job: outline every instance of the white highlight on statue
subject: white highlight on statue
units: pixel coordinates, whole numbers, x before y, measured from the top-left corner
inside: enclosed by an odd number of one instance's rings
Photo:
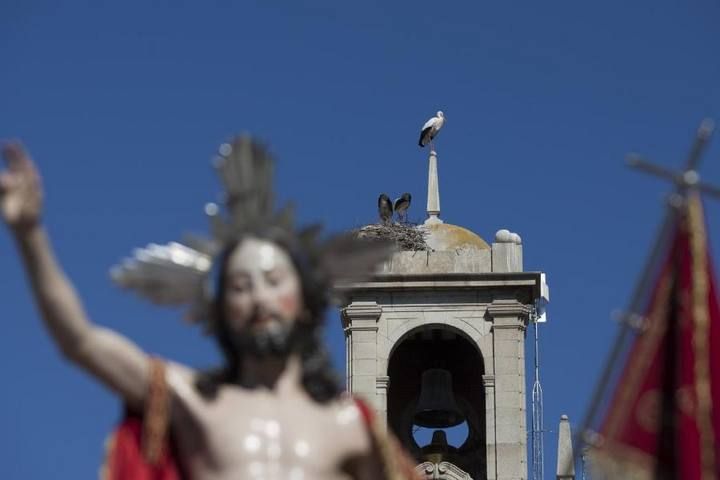
[[[359,415],[357,409],[352,406],[347,406],[339,411],[336,416],[337,423],[340,425],[347,425],[357,420]]]
[[[272,246],[274,245],[267,244],[269,245],[264,245],[260,248],[259,257],[260,268],[265,271],[271,271],[275,267],[276,259],[276,253],[277,249]]]
[[[297,456],[300,457],[307,457],[310,451],[310,448],[307,442],[303,440],[299,440],[295,445],[294,450]]]
[[[278,422],[274,420],[269,420],[271,421],[268,421],[265,428],[265,432],[268,437],[272,438],[276,438],[278,435],[280,431],[280,427]]]
[[[246,450],[250,453],[254,453],[260,450],[261,442],[260,438],[255,435],[250,434],[246,437],[244,441],[244,446]]]

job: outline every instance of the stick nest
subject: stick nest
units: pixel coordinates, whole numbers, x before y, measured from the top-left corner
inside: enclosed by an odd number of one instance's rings
[[[414,224],[398,223],[392,223],[390,224],[373,224],[362,227],[356,231],[359,238],[390,240],[396,243],[401,250],[406,251],[427,251],[429,248],[426,242],[427,230]]]

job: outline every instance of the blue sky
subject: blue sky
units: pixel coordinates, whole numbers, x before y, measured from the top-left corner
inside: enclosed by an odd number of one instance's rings
[[[558,2],[229,2],[27,2],[0,1],[0,138],[22,138],[41,166],[47,193],[46,220],[60,258],[95,321],[125,333],[145,349],[198,366],[210,365],[218,358],[210,341],[179,322],[178,312],[153,307],[111,286],[107,269],[137,246],[176,239],[187,231],[206,232],[202,206],[215,198],[219,186],[208,163],[218,144],[244,130],[268,140],[279,160],[277,184],[282,199],[297,199],[301,221],[323,220],[332,232],[374,221],[377,194],[412,191],[415,202],[409,218],[423,220],[428,159],[416,144],[419,127],[437,109],[445,110],[448,121],[437,141],[443,219],[470,228],[489,241],[500,227],[518,231],[524,239],[525,269],[546,271],[551,288],[550,322],[541,330],[546,423],[546,479],[554,474],[556,425],[562,412],[579,422],[615,328],[609,312],[625,305],[655,233],[668,185],[625,169],[623,155],[635,150],[668,167],[681,166],[699,121],[707,115],[720,120],[719,3],[715,1]],[[0,296],[4,329],[0,336],[1,424],[0,448],[6,479],[94,478],[101,459],[103,439],[119,416],[120,405],[108,392],[62,360],[37,319],[10,236],[0,229]],[[720,141],[714,141],[704,159],[703,178],[720,183]],[[328,314],[328,335],[338,368],[344,359],[342,334],[336,314]],[[720,251],[719,205],[708,201],[707,210],[714,252]]]

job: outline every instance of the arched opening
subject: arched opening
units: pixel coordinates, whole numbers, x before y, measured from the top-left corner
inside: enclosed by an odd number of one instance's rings
[[[407,333],[394,347],[389,359],[388,374],[390,378],[387,402],[388,424],[403,444],[415,457],[418,462],[429,461],[449,461],[466,471],[475,479],[486,478],[485,455],[485,397],[482,377],[485,371],[482,355],[475,344],[462,331],[443,324],[428,324]],[[447,428],[430,428],[418,425],[416,413],[421,395],[423,372],[434,369],[441,369],[450,373],[451,378],[447,387],[453,393],[447,398],[454,398],[454,403],[462,414],[463,420],[460,424]]]

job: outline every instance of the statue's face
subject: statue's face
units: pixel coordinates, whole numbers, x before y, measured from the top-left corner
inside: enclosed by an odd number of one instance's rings
[[[228,260],[224,299],[225,317],[228,327],[233,333],[255,337],[279,335],[290,330],[304,309],[300,277],[290,257],[286,251],[272,242],[251,237],[242,241],[231,254]]]

